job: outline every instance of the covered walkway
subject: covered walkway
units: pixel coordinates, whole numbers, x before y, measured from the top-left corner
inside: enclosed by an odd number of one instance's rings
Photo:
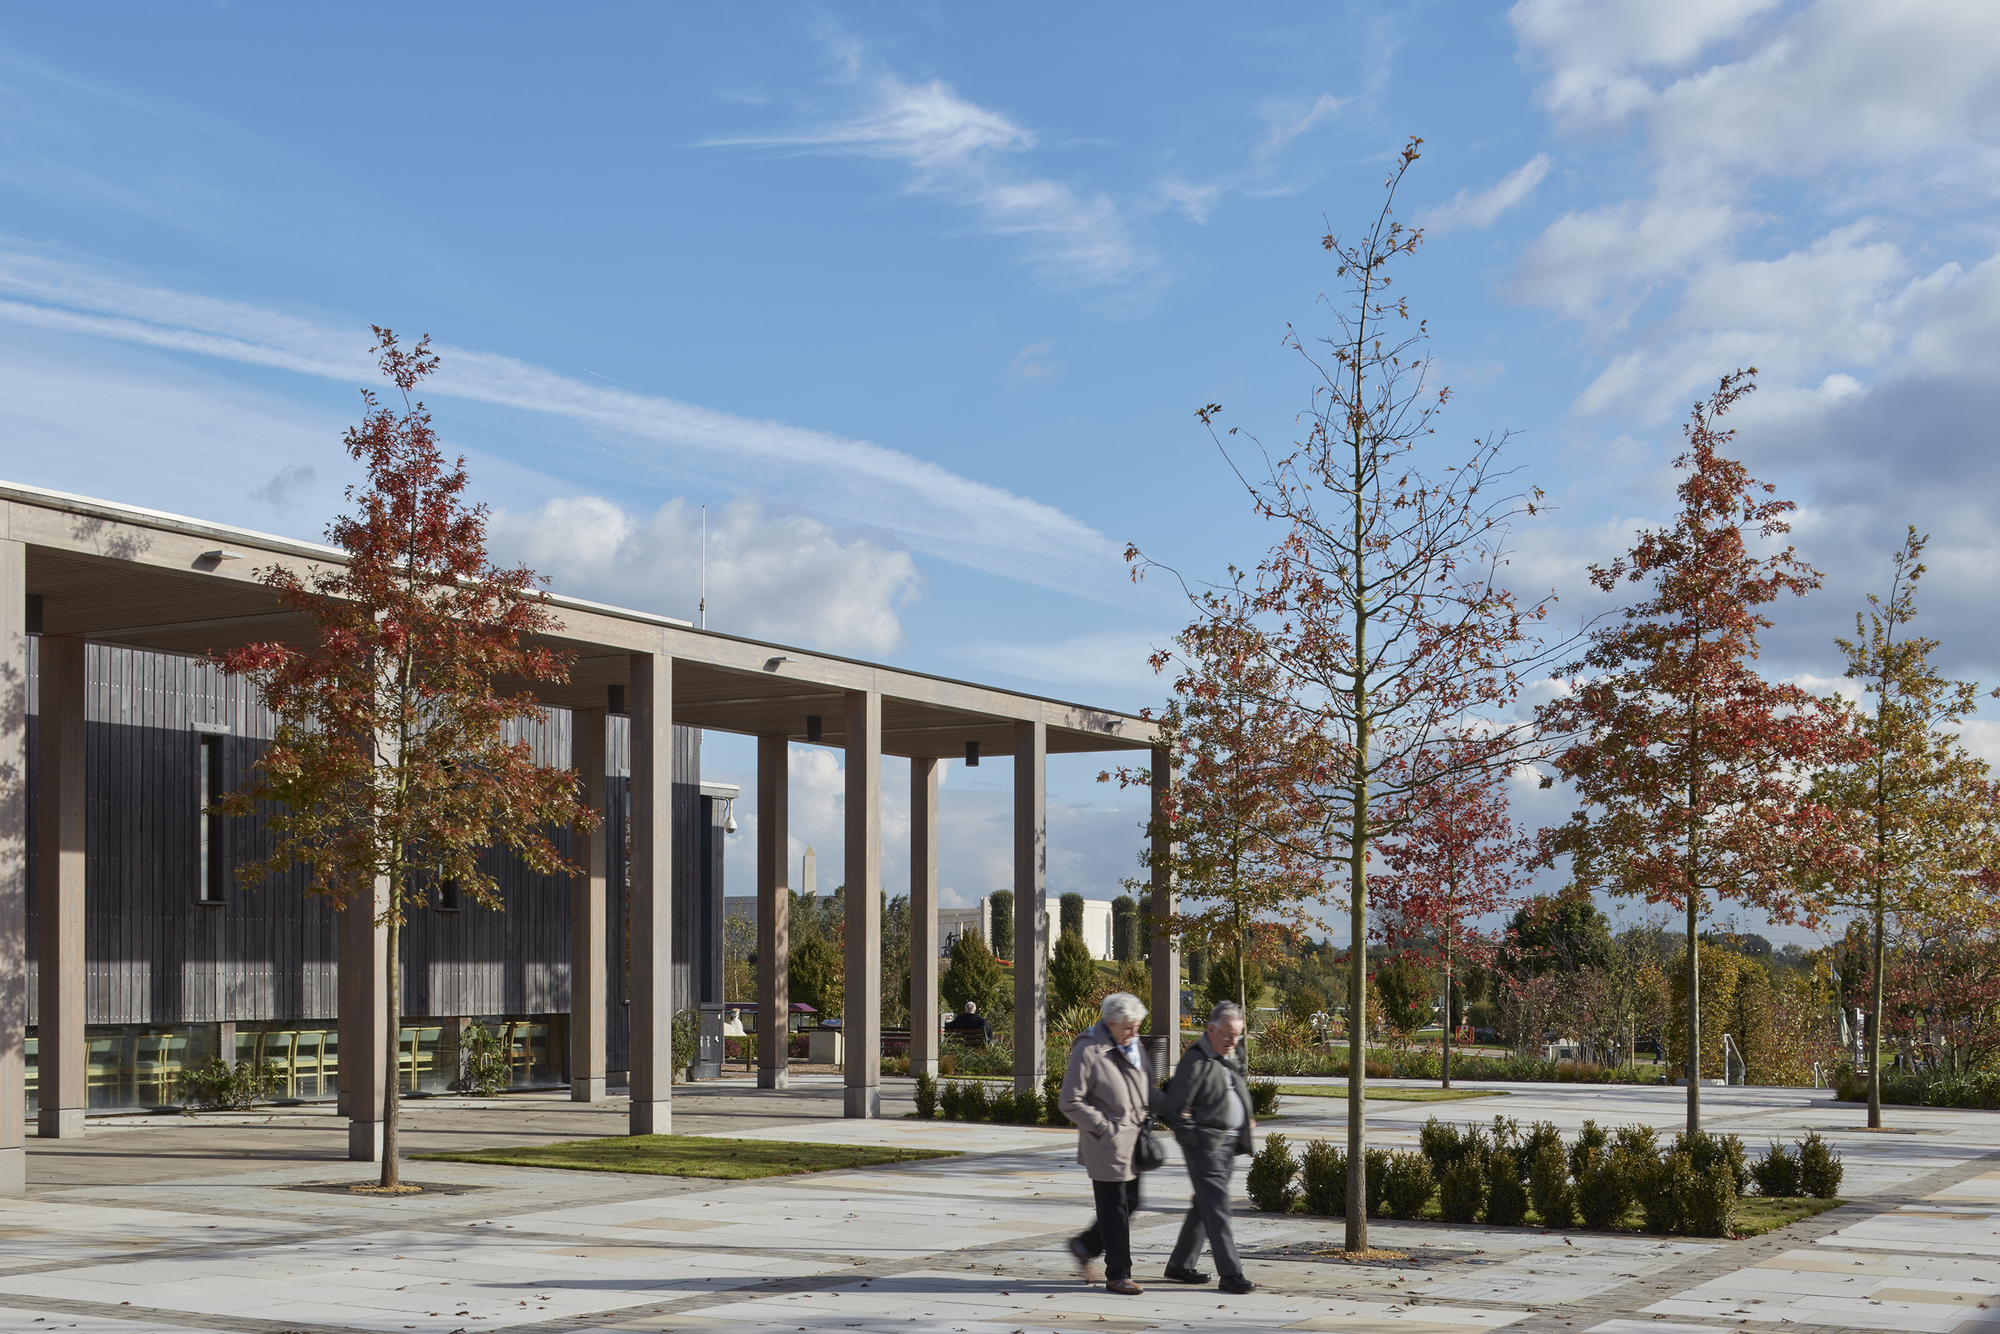
[[[670,1011],[666,987],[672,853],[670,728],[676,724],[758,737],[759,1012],[786,1012],[788,754],[793,743],[842,749],[846,784],[845,884],[847,1005],[844,1115],[880,1116],[881,757],[911,759],[912,1014],[938,1012],[938,760],[980,754],[1014,759],[1015,1019],[1016,1084],[1037,1086],[1046,1069],[1046,759],[1049,754],[1152,750],[1156,735],[1145,719],[698,629],[682,621],[554,595],[562,630],[549,641],[577,658],[569,684],[539,692],[542,703],[571,712],[573,760],[597,809],[605,809],[607,717],[630,716],[630,1133],[664,1133],[672,1127]],[[83,1134],[86,1097],[84,646],[91,643],[198,656],[249,642],[309,637],[312,624],[284,609],[255,576],[260,569],[339,563],[339,550],[162,513],[15,485],[0,485],[0,867],[0,1194],[24,1190],[27,895],[36,896],[39,1135],[58,1138]],[[380,1157],[388,958],[378,916],[387,886],[376,887],[374,913],[341,912],[338,933],[340,1094],[353,1159]],[[575,851],[584,872],[571,889],[571,996],[604,995],[607,933],[606,854],[602,833]],[[568,1040],[573,1099],[589,1104],[606,1098],[605,1018],[601,1009],[573,1001]],[[27,885],[29,635],[38,636],[35,885]],[[1151,1009],[1158,1032],[1171,1034],[1179,1016],[1178,967],[1165,941],[1155,941]],[[760,1043],[759,1084],[774,1091],[788,1085],[784,1044]],[[936,1071],[937,1034],[920,1023],[913,1038],[913,1069]],[[1152,911],[1172,911],[1172,884],[1153,885]]]

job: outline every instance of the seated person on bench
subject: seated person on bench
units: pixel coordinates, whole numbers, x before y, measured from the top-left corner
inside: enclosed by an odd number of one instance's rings
[[[945,1031],[955,1036],[968,1047],[983,1047],[989,1044],[991,1037],[990,1022],[983,1016],[978,1014],[976,1002],[968,1001],[963,1005],[963,1012],[945,1025]]]

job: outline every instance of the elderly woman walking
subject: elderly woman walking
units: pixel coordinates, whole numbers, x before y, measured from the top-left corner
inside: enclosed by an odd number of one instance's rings
[[[1144,1290],[1131,1280],[1130,1217],[1139,1204],[1139,1173],[1133,1161],[1143,1122],[1162,1095],[1151,1081],[1137,1034],[1147,1010],[1134,994],[1119,992],[1106,997],[1101,1008],[1102,1021],[1075,1039],[1059,1095],[1059,1108],[1079,1129],[1078,1159],[1092,1180],[1096,1214],[1092,1227],[1070,1242],[1070,1249],[1088,1281],[1096,1282],[1092,1262],[1103,1256],[1107,1290],[1124,1295],[1136,1295]]]

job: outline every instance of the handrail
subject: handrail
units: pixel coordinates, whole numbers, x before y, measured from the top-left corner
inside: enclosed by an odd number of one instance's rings
[[[1724,1051],[1725,1085],[1742,1085],[1747,1083],[1747,1065],[1731,1034],[1724,1032],[1722,1036]]]

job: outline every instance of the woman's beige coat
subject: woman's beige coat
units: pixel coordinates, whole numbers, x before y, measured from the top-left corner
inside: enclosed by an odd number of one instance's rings
[[[1158,1104],[1163,1096],[1117,1047],[1103,1022],[1078,1037],[1073,1045],[1059,1095],[1059,1108],[1079,1129],[1078,1159],[1093,1181],[1121,1182],[1134,1179],[1133,1155],[1141,1125],[1149,1110]]]

